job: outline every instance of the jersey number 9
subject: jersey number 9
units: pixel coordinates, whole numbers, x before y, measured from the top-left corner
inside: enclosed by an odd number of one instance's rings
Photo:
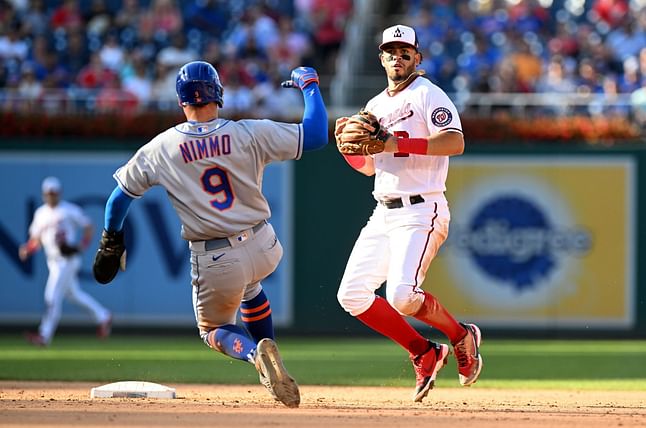
[[[209,202],[213,207],[219,210],[225,210],[231,207],[235,198],[230,183],[227,172],[219,167],[206,169],[201,178],[203,190],[206,192],[216,197]]]

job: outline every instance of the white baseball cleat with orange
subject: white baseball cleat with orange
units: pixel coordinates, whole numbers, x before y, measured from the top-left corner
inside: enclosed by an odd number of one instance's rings
[[[294,379],[291,377],[284,366],[276,344],[272,339],[265,338],[258,343],[254,359],[255,366],[259,374],[261,384],[265,386],[276,400],[281,402],[288,407],[294,408],[299,406],[300,402],[300,395],[298,386]]]

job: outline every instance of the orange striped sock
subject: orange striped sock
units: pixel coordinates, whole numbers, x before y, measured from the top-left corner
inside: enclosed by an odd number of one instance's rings
[[[270,302],[262,289],[259,295],[248,301],[243,301],[240,309],[242,322],[256,343],[265,338],[274,339],[274,333]]]

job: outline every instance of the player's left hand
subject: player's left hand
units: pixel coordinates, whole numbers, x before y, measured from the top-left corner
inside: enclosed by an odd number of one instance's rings
[[[313,83],[319,84],[319,77],[315,69],[310,67],[298,67],[291,71],[291,80],[288,80],[281,83],[281,86],[285,88],[297,88],[302,90],[310,84]]]
[[[80,252],[80,250],[78,246],[74,246],[70,245],[65,242],[61,242],[60,244],[59,242],[59,249],[62,255],[65,256],[71,256],[76,254]]]
[[[340,138],[346,123],[348,121],[349,117],[339,117],[335,122],[335,133],[334,131],[335,139],[337,145],[341,142]]]
[[[358,155],[365,156],[380,153],[385,150],[385,142],[392,136],[388,132],[382,129],[376,116],[368,111],[361,111],[343,121],[337,120],[335,134],[337,145],[339,152],[345,155]]]
[[[96,280],[102,284],[106,284],[113,280],[119,269],[125,272],[126,258],[126,250],[124,240],[124,234],[122,230],[118,232],[103,230],[102,235],[93,265],[93,273]]]

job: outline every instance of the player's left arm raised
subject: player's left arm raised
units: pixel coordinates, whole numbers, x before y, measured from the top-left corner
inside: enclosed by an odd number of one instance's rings
[[[319,77],[315,69],[308,67],[298,67],[291,71],[290,80],[283,82],[282,86],[288,88],[292,87],[300,89],[302,92],[305,106],[303,114],[303,150],[308,151],[317,150],[322,148],[328,143],[328,117],[326,108],[319,89]]]

